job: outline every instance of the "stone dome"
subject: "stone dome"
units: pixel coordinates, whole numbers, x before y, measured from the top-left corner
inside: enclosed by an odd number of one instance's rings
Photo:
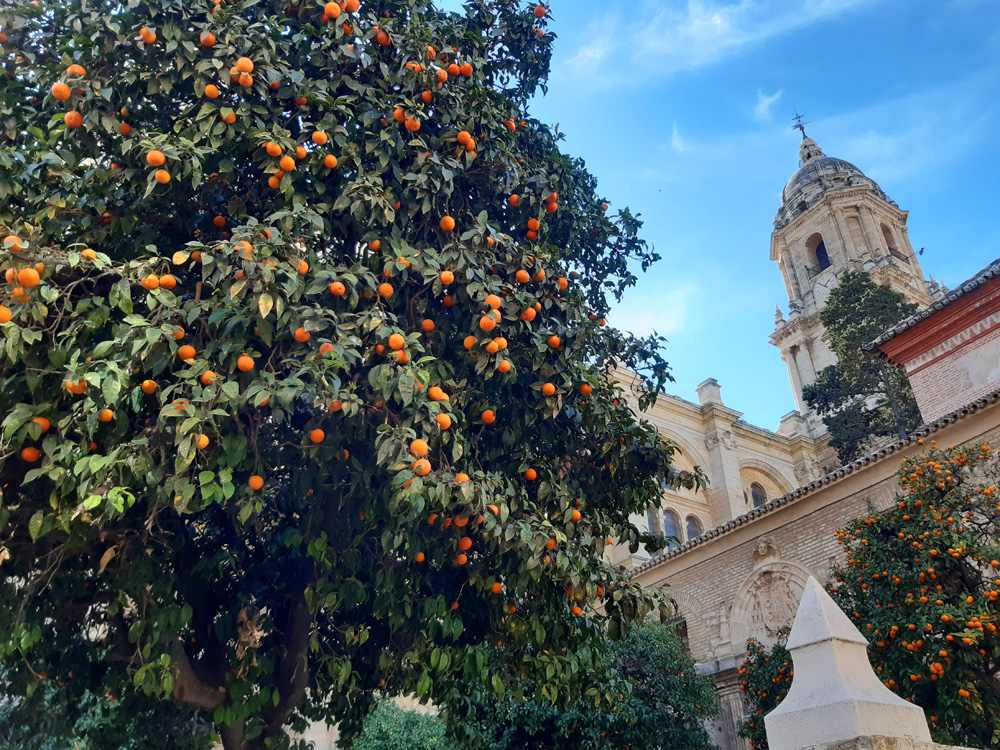
[[[804,135],[800,150],[801,166],[788,182],[782,193],[782,205],[775,218],[775,228],[781,228],[803,213],[811,206],[823,198],[827,192],[850,187],[863,187],[871,190],[884,200],[888,200],[884,193],[875,181],[868,177],[856,166],[842,159],[826,156],[813,139]]]

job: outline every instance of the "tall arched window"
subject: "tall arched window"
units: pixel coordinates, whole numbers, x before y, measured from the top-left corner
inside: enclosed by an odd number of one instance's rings
[[[689,516],[686,520],[686,524],[687,540],[690,541],[696,538],[702,534],[702,529],[698,520],[693,516]]]
[[[819,272],[829,267],[831,263],[822,235],[819,233],[815,233],[806,240],[806,247],[809,254],[809,260],[812,264],[814,271]]]
[[[881,229],[885,243],[885,247],[886,251],[891,251],[896,249],[894,240],[893,240],[891,231],[885,224],[881,224]]]
[[[767,502],[767,494],[763,487],[759,483],[754,483],[750,486],[754,509],[763,505]]]
[[[647,520],[649,533],[655,535],[659,535],[663,534],[658,511],[656,508],[650,508],[647,512]]]
[[[676,513],[670,510],[663,511],[663,535],[671,539],[668,543],[668,548],[675,548],[682,540],[681,533],[680,520]]]

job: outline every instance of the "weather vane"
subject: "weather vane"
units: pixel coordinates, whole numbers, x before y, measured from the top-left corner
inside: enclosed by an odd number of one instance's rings
[[[799,129],[805,138],[805,125],[811,123],[804,120],[804,116],[800,115],[796,109],[795,117],[792,119],[797,123],[792,126],[793,129]]]

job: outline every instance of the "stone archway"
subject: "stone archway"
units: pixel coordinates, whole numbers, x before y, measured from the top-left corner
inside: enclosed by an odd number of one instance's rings
[[[731,627],[734,650],[741,652],[750,637],[766,645],[772,645],[777,639],[780,630],[792,624],[806,583],[812,573],[797,563],[781,559],[774,541],[762,539],[754,553],[755,566],[742,585],[735,596],[731,619]]]

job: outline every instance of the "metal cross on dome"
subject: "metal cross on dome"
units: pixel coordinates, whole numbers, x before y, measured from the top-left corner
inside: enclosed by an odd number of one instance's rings
[[[792,126],[793,129],[799,129],[802,133],[804,139],[806,136],[805,129],[805,125],[811,123],[804,120],[804,116],[800,115],[796,109],[795,114],[793,120],[797,123]]]

